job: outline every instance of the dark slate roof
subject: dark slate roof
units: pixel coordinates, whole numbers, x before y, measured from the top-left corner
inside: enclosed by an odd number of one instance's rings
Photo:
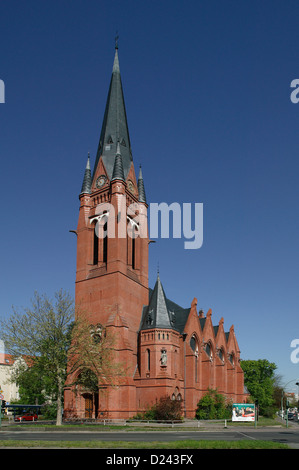
[[[166,297],[160,278],[158,273],[157,280],[154,289],[149,289],[149,305],[143,306],[140,326],[139,331],[153,329],[153,328],[170,329],[177,330],[180,334],[184,333],[186,323],[188,319],[191,308],[184,308],[180,306]],[[202,332],[203,331],[206,323],[206,317],[198,318]],[[217,336],[219,325],[213,326],[215,336]],[[226,341],[228,341],[230,332],[225,332]]]
[[[98,149],[93,174],[93,178],[100,158],[102,155],[103,162],[109,178],[111,180],[113,172],[115,157],[116,157],[117,143],[120,142],[124,174],[126,179],[132,162],[132,155],[130,139],[129,135],[125,105],[122,85],[118,57],[118,49],[116,48],[111,80],[106,105]]]
[[[140,330],[150,329],[154,328],[173,329],[183,333],[184,329],[190,310],[190,308],[185,309],[165,297],[166,296],[158,274],[158,277],[154,289],[149,289],[149,305],[143,307],[142,317],[140,326]]]
[[[168,299],[166,299],[167,303],[168,310],[169,310],[173,319],[172,324],[174,329],[178,330],[181,333],[185,332],[184,331],[185,325],[187,321],[190,311],[190,307],[188,308],[183,308],[174,302]]]
[[[138,198],[139,202],[147,203],[146,202],[146,196],[145,191],[143,178],[142,174],[141,165],[140,167],[138,181],[138,193],[139,197]]]
[[[89,154],[88,156],[84,177],[80,194],[90,194],[91,192],[91,185],[92,181],[91,178],[90,159]]]
[[[172,328],[171,320],[169,312],[167,306],[166,301],[166,297],[160,279],[159,274],[154,288],[150,295],[149,302],[143,324],[144,327],[141,329],[148,328]]]

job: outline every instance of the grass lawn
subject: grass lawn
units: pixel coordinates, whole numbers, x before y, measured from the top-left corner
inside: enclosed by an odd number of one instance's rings
[[[110,442],[92,441],[24,441],[9,440],[0,442],[0,447],[31,448],[82,448],[89,449],[93,448],[112,449],[192,449],[286,449],[290,448],[286,444],[276,443],[269,441],[248,440],[234,441],[208,441],[204,440],[200,441],[194,440],[185,440],[166,442],[155,441],[151,442],[137,442],[115,441]]]

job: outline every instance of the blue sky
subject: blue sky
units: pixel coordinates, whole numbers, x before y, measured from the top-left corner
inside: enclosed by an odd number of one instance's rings
[[[28,307],[35,290],[52,296],[61,287],[74,295],[76,239],[68,230],[77,228],[78,200],[88,151],[94,163],[114,57],[114,36],[119,33],[119,55],[135,168],[142,164],[148,202],[201,202],[204,207],[204,244],[199,250],[185,250],[183,240],[159,240],[150,246],[150,286],[155,282],[158,264],[163,285],[168,297],[186,308],[196,296],[200,308],[212,310],[215,325],[223,316],[226,331],[234,324],[243,360],[264,358],[276,363],[283,383],[299,378],[299,365],[291,362],[291,341],[298,337],[299,226],[298,201],[299,104],[290,102],[291,81],[299,77],[298,29],[299,5],[297,1],[198,1],[52,0],[22,2],[11,0],[0,4],[0,78],[5,84],[5,104],[0,104],[0,144],[2,200],[0,246],[0,316],[10,315],[12,305]],[[297,391],[293,381],[287,390]]]

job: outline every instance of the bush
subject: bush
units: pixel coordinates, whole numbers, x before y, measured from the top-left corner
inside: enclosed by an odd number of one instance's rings
[[[144,414],[144,415],[143,419],[152,420],[156,420],[156,405],[152,406],[154,407],[148,408],[148,409]]]
[[[267,418],[274,418],[276,413],[276,408],[273,406],[267,406],[269,407],[264,407],[263,412],[263,416]]]
[[[203,396],[197,405],[196,415],[196,419],[200,420],[217,419],[229,419],[231,416],[231,404],[227,404],[225,397],[217,392],[216,390],[211,390],[209,389],[207,394]]]
[[[177,400],[172,400],[170,397],[166,396],[165,397],[161,397],[159,401],[156,406],[155,412],[156,416],[155,420],[180,420],[182,416],[182,402]]]
[[[140,419],[153,420],[164,420],[173,421],[182,419],[182,401],[176,400],[172,400],[169,396],[165,396],[160,398],[159,402],[158,402],[147,410],[146,412],[142,414],[142,418]],[[141,416],[139,413],[138,417]]]
[[[42,408],[42,412],[44,419],[53,420],[55,420],[57,415],[57,404],[55,403],[51,403],[53,404],[48,404],[43,406]]]

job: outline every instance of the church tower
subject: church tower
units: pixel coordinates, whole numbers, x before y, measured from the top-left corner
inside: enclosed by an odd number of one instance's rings
[[[131,410],[135,412],[136,396],[136,388],[134,384],[134,376],[137,366],[137,355],[138,333],[143,305],[148,304],[148,253],[147,208],[145,192],[141,167],[136,178],[132,155],[118,56],[118,48],[116,44],[112,74],[95,163],[92,172],[89,155],[88,157],[81,190],[79,197],[80,202],[79,217],[77,229],[77,261],[75,294],[76,316],[83,312],[91,324],[114,329],[121,348],[121,355],[126,364],[127,371],[125,383],[119,390],[110,392],[106,406],[99,406],[99,410],[108,408],[110,417],[121,417],[122,413],[128,415]],[[82,414],[82,405],[78,411]]]
[[[87,317],[89,323],[99,331],[108,330],[116,340],[113,347],[117,361],[122,363],[125,374],[115,388],[108,383],[103,384],[98,376],[96,386],[90,390],[76,385],[79,372],[68,378],[65,391],[64,414],[65,419],[80,418],[122,418],[126,419],[143,412],[166,396],[181,402],[185,417],[193,417],[200,398],[211,389],[218,389],[229,399],[239,403],[247,400],[244,390],[244,376],[240,363],[240,352],[233,327],[225,333],[222,318],[218,326],[213,325],[211,309],[205,316],[202,310],[197,311],[197,298],[185,309],[166,297],[159,273],[153,290],[148,288],[148,246],[147,203],[141,167],[136,178],[131,148],[118,55],[118,48],[116,44],[112,73],[95,162],[92,170],[89,154],[79,196],[80,204],[77,231],[77,259],[75,297],[76,318]]]

